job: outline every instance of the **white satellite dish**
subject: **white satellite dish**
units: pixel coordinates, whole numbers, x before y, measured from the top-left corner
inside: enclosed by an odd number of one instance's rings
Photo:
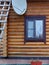
[[[14,10],[17,14],[22,15],[26,12],[27,8],[27,1],[25,0],[20,0],[22,1],[18,0],[12,0],[12,5]]]

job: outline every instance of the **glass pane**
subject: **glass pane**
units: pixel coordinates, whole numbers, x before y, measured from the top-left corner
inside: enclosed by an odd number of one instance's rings
[[[34,38],[34,34],[33,30],[28,30],[28,38]]]
[[[32,21],[28,21],[28,29],[33,29],[34,25],[34,22]]]
[[[43,37],[43,20],[36,20],[36,37],[41,38]]]

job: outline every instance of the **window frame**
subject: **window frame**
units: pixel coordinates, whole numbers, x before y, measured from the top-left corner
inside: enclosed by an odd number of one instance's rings
[[[43,15],[39,16],[25,16],[25,24],[24,23],[25,27],[25,30],[24,28],[25,34],[24,32],[25,42],[45,42],[46,44],[46,16],[41,16]],[[27,22],[26,24],[27,21],[26,20],[35,20],[33,21],[38,20],[43,20],[43,38],[42,39],[34,38],[27,38],[27,30],[26,32]]]

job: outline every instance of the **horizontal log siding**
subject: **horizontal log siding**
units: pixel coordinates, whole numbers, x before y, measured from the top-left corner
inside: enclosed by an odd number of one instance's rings
[[[8,56],[10,57],[14,56],[12,57],[17,56],[49,56],[49,2],[37,2],[35,3],[32,2],[28,3],[28,8],[26,14],[22,16],[17,15],[14,11],[12,7],[11,5],[11,7],[9,15],[8,26],[7,24],[8,27],[8,31],[7,29],[8,35]],[[24,43],[24,22],[25,24],[24,17],[27,15],[45,15],[46,17],[46,44],[43,43],[45,42],[26,42],[25,46]]]

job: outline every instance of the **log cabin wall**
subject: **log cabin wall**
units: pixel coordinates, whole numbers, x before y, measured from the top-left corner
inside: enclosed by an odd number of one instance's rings
[[[8,44],[7,42],[8,46],[8,57],[14,57],[18,56],[16,57],[23,56],[27,56],[25,57],[30,56],[49,56],[49,2],[28,2],[28,8],[26,13],[24,14],[26,15],[21,16],[17,15],[14,11],[12,7],[12,5],[9,13],[8,23],[7,27],[8,27],[7,31],[8,37],[7,35],[8,39],[7,40]],[[43,43],[45,42],[26,42],[24,45],[24,22],[25,24],[24,17],[27,15],[34,15],[32,16],[37,15],[45,15],[46,17],[46,44]]]

